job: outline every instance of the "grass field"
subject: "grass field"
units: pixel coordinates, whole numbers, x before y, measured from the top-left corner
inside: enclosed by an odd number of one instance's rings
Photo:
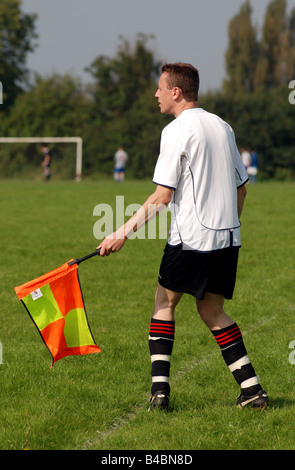
[[[91,258],[80,265],[79,274],[89,321],[93,335],[102,352],[94,355],[70,357],[58,361],[50,372],[51,358],[28,314],[15,294],[13,288],[59,266],[70,259],[83,256],[93,251],[99,242],[93,235],[94,222],[93,209],[99,203],[115,204],[116,195],[124,195],[125,204],[142,203],[154,188],[150,182],[127,181],[122,185],[107,181],[73,183],[69,182],[7,181],[0,181],[1,227],[1,267],[0,340],[2,344],[0,371],[1,388],[0,403],[0,449],[65,450],[91,449],[96,450],[232,450],[270,450],[295,449],[294,426],[295,402],[295,365],[289,343],[295,339],[294,259],[295,185],[290,183],[263,183],[248,187],[248,195],[242,219],[242,247],[234,299],[226,304],[226,311],[240,326],[250,358],[270,398],[269,409],[261,412],[249,409],[236,409],[235,404],[239,389],[224,363],[214,339],[196,314],[194,299],[185,295],[177,308],[176,335],[171,368],[171,409],[169,413],[147,412],[150,386],[150,361],[147,339],[159,264],[165,240],[136,239],[128,241],[122,251],[107,258]]]

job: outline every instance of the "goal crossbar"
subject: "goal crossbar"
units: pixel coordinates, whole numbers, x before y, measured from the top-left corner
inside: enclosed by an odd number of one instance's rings
[[[76,143],[76,181],[80,181],[82,174],[82,146],[83,142],[81,137],[0,137],[0,143]]]

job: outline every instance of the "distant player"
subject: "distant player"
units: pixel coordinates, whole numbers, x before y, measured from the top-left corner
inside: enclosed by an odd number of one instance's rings
[[[119,147],[117,151],[114,156],[115,163],[114,174],[114,180],[117,182],[124,182],[125,177],[126,163],[128,160],[128,154],[124,151],[123,147]]]
[[[43,159],[42,164],[44,171],[44,175],[45,181],[49,181],[51,177],[51,169],[50,169],[52,157],[51,153],[47,145],[43,144],[41,147]]]

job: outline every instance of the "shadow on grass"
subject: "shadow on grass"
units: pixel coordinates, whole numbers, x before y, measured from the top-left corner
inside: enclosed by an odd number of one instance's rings
[[[295,400],[289,399],[285,397],[280,397],[272,398],[270,395],[269,400],[268,408],[273,408],[271,409],[280,408],[278,409],[288,408],[294,406],[295,406]]]
[[[279,409],[284,409],[291,408],[295,406],[295,400],[290,399],[283,397],[278,397],[274,398],[270,397],[269,400],[268,407],[264,410],[257,410],[255,411],[263,411]],[[191,409],[192,409],[192,405],[190,403],[186,404],[184,402],[180,403],[173,403],[173,402],[169,404],[169,408],[164,412],[169,413],[177,413]],[[199,403],[194,406],[195,410],[202,410],[207,409],[211,406],[215,408],[218,402],[210,403]],[[236,408],[235,403],[233,402],[231,403],[223,403],[219,405],[227,408]],[[255,409],[250,407],[244,409],[251,409],[255,410]]]

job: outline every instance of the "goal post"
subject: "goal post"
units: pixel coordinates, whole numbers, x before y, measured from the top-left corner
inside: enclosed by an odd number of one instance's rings
[[[82,176],[82,148],[83,142],[81,137],[0,137],[0,143],[72,143],[76,144],[76,181],[80,181]]]

